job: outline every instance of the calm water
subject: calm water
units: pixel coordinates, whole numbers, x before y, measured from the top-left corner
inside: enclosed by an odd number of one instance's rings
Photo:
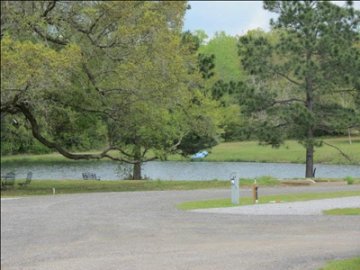
[[[237,177],[246,178],[253,178],[266,175],[275,177],[280,179],[287,178],[291,178],[304,177],[305,171],[305,164],[273,163],[226,162],[168,162],[148,162],[143,165],[142,175],[151,179],[170,180],[211,180],[215,179],[222,180],[228,180],[231,174],[235,173]],[[82,179],[82,172],[93,172],[100,176],[102,180],[116,180],[123,179],[130,168],[119,168],[118,164],[114,162],[82,162],[78,163],[63,163],[51,164],[1,165],[1,174],[3,175],[12,170],[16,171],[16,178],[25,178],[28,171],[33,171],[33,179]],[[354,165],[315,165],[316,169],[316,177],[342,178],[347,176],[360,177],[360,166]]]

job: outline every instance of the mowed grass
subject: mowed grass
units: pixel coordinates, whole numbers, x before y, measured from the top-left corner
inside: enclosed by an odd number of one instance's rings
[[[6,190],[1,190],[1,197],[14,196],[45,195],[49,195],[53,193],[53,187],[55,189],[56,194],[83,193],[98,192],[120,192],[143,191],[181,190],[205,189],[218,188],[224,188],[229,187],[229,183],[224,181],[219,181],[215,180],[209,181],[161,181],[135,180],[107,181],[85,180],[33,180],[27,187],[20,187],[16,182],[14,187],[10,187]],[[24,181],[19,180],[18,184]]]
[[[323,211],[324,214],[329,215],[360,215],[360,208],[339,208],[335,209],[327,210]]]
[[[299,201],[304,201],[313,200],[334,198],[354,196],[360,196],[360,191],[341,191],[337,192],[311,193],[305,193],[291,194],[269,195],[259,197],[259,204],[272,203],[290,202]],[[231,202],[230,197],[225,199],[217,199],[211,200],[195,201],[185,202],[178,205],[178,209],[184,210],[203,209],[210,208],[231,207],[235,206]],[[249,205],[254,203],[252,197],[240,197],[240,205]]]
[[[356,258],[347,259],[343,260],[335,260],[327,263],[324,267],[319,269],[320,270],[359,270],[360,268],[360,257],[356,257]]]
[[[25,182],[25,179],[16,179],[15,185],[1,190],[1,196],[4,197],[42,195],[48,195],[53,193],[52,189],[55,188],[56,194],[78,193],[99,192],[120,192],[143,191],[181,190],[212,189],[230,189],[231,185],[229,181],[216,180],[204,181],[174,181],[152,180],[127,180],[107,181],[85,180],[32,180],[28,186],[20,186],[19,183]],[[271,187],[285,185],[285,186],[294,185],[299,185],[296,180],[283,181],[267,176],[264,176],[257,178],[257,186],[261,187]],[[254,183],[254,179],[240,179],[240,187],[251,187]],[[333,183],[338,182],[342,182],[342,179],[322,179],[322,182],[328,182]],[[360,179],[354,179],[355,183],[360,183]]]
[[[207,181],[181,181],[139,180],[100,181],[92,180],[34,180],[27,186],[23,187],[17,184],[25,182],[25,179],[17,179],[15,185],[5,190],[1,190],[1,197],[12,196],[48,195],[53,193],[52,188],[55,188],[56,194],[78,193],[97,192],[118,192],[141,191],[183,190],[210,189],[216,188],[230,189],[230,181],[224,181],[215,180]],[[274,186],[281,185],[282,182],[273,178],[264,176],[257,179],[257,184],[259,187]],[[253,179],[240,179],[240,186],[249,186],[253,184]]]
[[[271,162],[278,163],[282,162],[289,163],[305,163],[305,150],[303,146],[296,141],[292,140],[288,140],[283,145],[278,148],[273,148],[270,146],[259,145],[258,141],[249,141],[222,143],[211,149],[209,155],[202,160],[206,161],[232,161],[265,162]],[[351,158],[351,162],[346,159],[338,150],[325,144],[321,147],[315,148],[315,163],[338,164],[360,164],[360,136],[352,137],[352,143],[350,145],[347,137],[324,139],[324,141],[333,145],[339,148],[347,155]],[[70,160],[56,153],[51,154],[35,155],[21,155],[5,156],[1,157],[1,163],[38,163],[79,162],[95,162],[93,161],[76,161]],[[189,161],[191,158],[185,158],[178,155],[168,156],[168,160],[177,161]],[[92,151],[88,153],[96,153],[96,151]],[[115,152],[111,154],[117,155]]]
[[[218,145],[213,148],[210,155],[203,160],[208,161],[238,161],[261,162],[272,162],[277,163],[281,162],[290,163],[305,163],[305,148],[297,142],[292,140],[288,140],[278,148],[273,148],[268,145],[264,146],[255,141],[236,142],[224,143]],[[352,144],[349,144],[348,138],[340,138],[324,139],[324,141],[341,149],[345,154],[349,156],[352,161],[348,161],[339,151],[334,148],[324,144],[322,147],[316,147],[314,157],[315,163],[338,164],[360,164],[360,137],[352,138]]]

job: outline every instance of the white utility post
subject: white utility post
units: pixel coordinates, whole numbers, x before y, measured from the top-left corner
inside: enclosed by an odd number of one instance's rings
[[[239,178],[238,180],[235,173],[233,173],[230,178],[231,186],[231,198],[232,204],[234,204],[238,205],[239,203],[240,196],[239,191]]]

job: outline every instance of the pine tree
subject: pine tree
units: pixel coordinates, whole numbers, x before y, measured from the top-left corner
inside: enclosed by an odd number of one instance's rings
[[[348,127],[359,126],[359,109],[356,105],[354,97],[360,92],[360,51],[358,46],[359,38],[359,10],[354,10],[350,2],[344,7],[340,7],[327,1],[264,1],[264,8],[279,15],[277,21],[271,21],[272,31],[279,36],[271,39],[266,35],[255,35],[249,34],[240,38],[239,43],[239,50],[244,68],[254,77],[252,87],[245,87],[242,92],[241,99],[244,110],[257,118],[258,124],[258,130],[261,140],[278,146],[287,135],[296,138],[306,147],[306,170],[305,177],[314,177],[314,146],[320,146],[323,142],[315,135],[322,132],[333,133],[346,130]],[[342,100],[343,95],[348,95],[351,103],[345,104]]]

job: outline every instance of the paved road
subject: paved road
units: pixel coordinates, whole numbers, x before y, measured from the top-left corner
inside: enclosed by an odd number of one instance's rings
[[[45,196],[1,201],[1,270],[23,269],[50,270],[92,269],[151,270],[184,270],[191,269],[222,270],[245,269],[258,270],[318,269],[327,260],[360,256],[360,216],[346,217],[311,215],[299,216],[233,215],[176,211],[175,204],[184,201],[226,197],[230,194],[228,190],[203,190],[199,191],[182,191],[105,193]],[[339,186],[337,187],[308,187],[261,189],[259,194],[269,194],[299,192],[321,192],[330,190],[353,189],[360,189],[360,186]],[[250,190],[242,190],[243,194],[250,194]]]

